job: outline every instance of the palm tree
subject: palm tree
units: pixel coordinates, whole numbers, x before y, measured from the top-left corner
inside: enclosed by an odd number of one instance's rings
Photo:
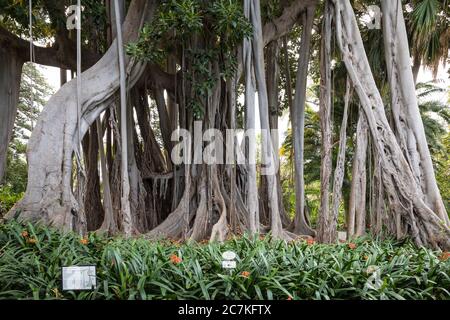
[[[450,110],[447,104],[435,99],[432,95],[438,93],[445,93],[446,90],[431,82],[417,83],[417,94],[419,101],[419,109],[423,122],[426,136],[429,148],[432,155],[436,154],[443,150],[442,137],[448,133],[448,127],[450,124]]]
[[[417,81],[417,75],[421,65],[431,68],[435,76],[436,75],[439,65],[447,60],[450,40],[450,30],[449,26],[450,16],[450,9],[447,0],[413,0],[409,5],[410,10],[406,15],[407,24],[410,31],[409,38],[411,46],[411,52],[414,58],[413,72],[415,81]]]

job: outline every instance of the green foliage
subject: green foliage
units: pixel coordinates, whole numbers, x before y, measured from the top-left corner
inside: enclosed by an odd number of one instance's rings
[[[442,148],[437,151],[433,154],[433,160],[435,167],[435,171],[437,183],[447,211],[450,214],[450,157],[450,126],[448,126],[446,135],[442,137],[441,144]]]
[[[450,214],[450,160],[449,156],[450,148],[450,110],[447,104],[435,99],[436,94],[443,94],[446,90],[431,82],[417,84],[417,93],[419,104],[419,109],[422,119],[425,131],[427,141],[434,165],[436,178],[440,192],[447,210]]]
[[[318,112],[313,110],[308,104],[305,111],[305,127],[304,162],[305,188],[307,200],[307,205],[311,212],[311,219],[313,224],[315,222],[319,205],[320,191],[320,166],[321,159],[320,150],[321,139],[320,132],[320,120]],[[296,200],[294,186],[294,153],[292,129],[289,127],[286,137],[280,150],[281,162],[281,176],[284,199],[286,208],[292,217],[295,215],[295,206]]]
[[[431,154],[437,153],[443,150],[442,139],[448,132],[448,127],[450,124],[450,110],[448,105],[438,100],[433,99],[433,94],[445,93],[445,89],[442,88],[431,82],[425,83],[417,83],[417,93],[419,105],[419,109],[423,123],[427,140]]]
[[[168,0],[161,4],[154,20],[142,29],[138,41],[127,46],[127,53],[132,56],[145,61],[159,64],[163,63],[168,54],[181,53],[181,68],[189,87],[189,96],[185,105],[192,111],[195,118],[200,120],[205,114],[205,102],[211,94],[213,88],[217,81],[217,75],[215,69],[217,64],[219,74],[222,79],[232,79],[237,69],[236,47],[242,42],[245,37],[250,37],[252,30],[251,25],[242,12],[242,5],[240,1],[232,0],[217,0],[213,1],[191,0],[176,1]]]
[[[2,186],[4,187],[0,187],[0,216],[1,216],[7,213],[15,204],[17,202],[20,200],[23,194],[15,192],[12,187],[8,186]]]
[[[25,142],[28,140],[34,125],[37,121],[38,116],[52,94],[53,94],[54,90],[49,84],[40,70],[33,64],[28,63],[23,66],[22,75],[22,79],[20,88],[18,110],[13,136],[13,141],[18,139],[21,142]]]
[[[19,36],[27,37],[29,34],[29,14],[28,1],[20,0],[0,0],[0,15],[4,18],[0,20],[0,26],[5,28]],[[49,41],[54,33],[51,26],[48,22],[48,16],[45,11],[42,1],[33,1],[33,7],[32,11],[33,17],[33,33],[35,37],[45,41]]]
[[[240,44],[245,37],[249,37],[252,33],[252,26],[243,14],[241,1],[221,0],[217,0],[212,2],[210,6],[207,10],[211,17],[213,23],[213,28],[221,44],[226,45],[229,50]]]
[[[449,26],[450,8],[447,1],[429,0],[414,0],[411,4],[413,10],[406,15],[408,26],[408,31],[410,35],[411,50],[414,56],[419,56],[424,65],[432,68],[435,74],[437,71],[440,63],[445,62],[448,57],[449,44],[450,40]]]
[[[26,189],[27,183],[27,164],[25,160],[26,146],[33,127],[36,122],[40,112],[53,90],[38,69],[32,64],[25,64],[23,68],[22,78],[19,98],[18,111],[14,127],[12,140],[9,145],[6,170],[4,179],[0,185],[0,215],[5,214],[22,196]],[[33,105],[30,103],[33,99]]]
[[[57,34],[68,32],[66,28],[66,8],[75,2],[67,1],[53,1],[33,0],[32,14],[34,39],[52,46]],[[83,38],[83,43],[88,43],[92,50],[96,44],[95,50],[106,51],[107,47],[106,40],[106,7],[102,2],[95,0],[83,0],[82,5],[84,9],[82,14]],[[20,37],[27,38],[29,34],[29,5],[28,1],[20,0],[0,0],[0,27],[3,27]]]
[[[16,222],[0,225],[0,299],[283,299],[291,298],[296,299],[450,299],[450,260],[445,261],[444,254],[413,246],[409,243],[363,239],[357,241],[354,250],[346,243],[331,245],[309,245],[303,241],[288,244],[284,242],[271,240],[267,236],[264,240],[234,239],[223,244],[213,243],[205,245],[195,243],[181,244],[174,242],[152,242],[142,239],[107,238],[93,234],[82,240],[77,234],[62,234],[55,230],[33,225],[22,225]],[[98,288],[90,292],[60,292],[61,266],[96,264]],[[237,269],[230,273],[221,268],[222,254],[225,250],[233,250],[238,254]],[[370,290],[365,285],[371,275],[367,272],[370,266],[378,266],[381,271],[382,287],[378,290]]]
[[[205,36],[200,33],[213,29],[216,41],[215,48],[226,48],[231,50],[243,40],[243,38],[251,35],[251,24],[244,17],[240,1],[230,0],[203,1],[199,0],[183,0],[181,1],[169,0],[162,3],[154,20],[150,24],[146,24],[141,31],[139,40],[135,43],[132,43],[127,46],[127,53],[140,59],[157,63],[161,63],[167,52],[172,50],[180,43],[187,46],[187,41],[193,36],[200,37]]]
[[[24,192],[26,188],[27,182],[27,164],[23,158],[22,154],[14,154],[10,149],[7,158],[7,165],[3,186],[8,188],[12,193],[20,194]],[[20,145],[19,148],[24,148],[24,145]],[[3,200],[0,196],[0,201],[4,201]],[[14,142],[10,145],[14,146]]]

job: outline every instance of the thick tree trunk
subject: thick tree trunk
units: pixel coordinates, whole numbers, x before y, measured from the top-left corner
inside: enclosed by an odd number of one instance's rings
[[[337,222],[339,214],[339,208],[341,200],[342,194],[342,187],[344,178],[345,170],[345,164],[346,142],[347,131],[348,111],[350,102],[351,94],[351,83],[349,78],[347,76],[346,91],[344,102],[344,109],[342,122],[341,127],[339,145],[337,160],[334,176],[333,185],[332,202],[331,213],[332,225],[337,225]]]
[[[101,123],[100,119],[96,119],[97,129],[97,139],[99,147],[100,161],[101,175],[102,177],[103,195],[104,219],[99,229],[100,232],[106,232],[110,234],[114,234],[117,230],[117,227],[115,222],[114,215],[110,183],[110,176],[108,167],[107,167],[103,141],[103,132]],[[108,116],[108,112],[107,112],[105,116]]]
[[[0,183],[2,182],[6,169],[6,164],[8,148],[14,127],[14,123],[17,111],[17,106],[19,99],[21,77],[22,67],[24,62],[13,52],[0,47],[0,116]]]
[[[294,155],[295,175],[295,183],[296,205],[293,233],[302,235],[315,236],[315,232],[310,227],[307,222],[305,210],[305,192],[304,169],[304,138],[305,116],[306,95],[311,39],[312,30],[315,10],[315,6],[307,8],[303,16],[303,20],[302,35],[298,63],[297,80],[295,90],[295,94],[294,103],[291,116],[293,129]]]
[[[86,181],[84,203],[84,207],[88,231],[92,231],[96,230],[101,226],[104,216],[104,211],[101,200],[100,185],[100,180],[98,168],[98,155],[99,149],[97,127],[95,121],[91,126],[88,133],[83,139],[83,144],[86,173]]]
[[[386,218],[385,202],[384,195],[383,184],[383,180],[381,176],[381,172],[380,159],[376,154],[376,150],[372,150],[372,154],[374,154],[373,165],[373,175],[371,179],[371,187],[372,201],[370,215],[371,218],[370,223],[370,230],[373,235],[381,235],[383,223]]]
[[[383,24],[383,32],[385,47],[386,62],[391,94],[391,106],[393,114],[395,128],[394,130],[397,134],[399,144],[410,166],[420,190],[423,194],[422,198],[429,207],[449,226],[450,222],[436,182],[433,165],[426,138],[424,128],[418,106],[415,88],[415,80],[411,66],[411,60],[401,0],[382,0]]]
[[[321,136],[322,143],[321,150],[321,167],[320,172],[321,192],[319,213],[317,233],[318,241],[326,243],[334,243],[337,239],[337,233],[336,226],[330,214],[330,185],[332,166],[332,135],[331,112],[332,107],[331,94],[331,36],[332,8],[328,0],[326,1],[322,31],[322,38],[320,64],[321,79],[320,84],[320,110]]]
[[[130,211],[135,232],[144,232],[146,210],[145,198],[146,200],[147,194],[144,185],[141,172],[138,167],[136,159],[136,150],[135,146],[137,143],[137,139],[136,126],[133,117],[134,108],[130,107],[127,111],[127,141],[128,149],[127,153],[128,171],[130,186],[129,203],[130,201]],[[138,94],[137,90],[130,91],[135,94]]]
[[[128,148],[127,113],[127,105],[125,61],[123,46],[124,46],[123,40],[121,16],[119,4],[119,0],[114,1],[117,38],[116,39],[118,50],[119,72],[119,78],[120,84],[119,88],[120,92],[120,102],[121,144],[121,181],[122,189],[121,204],[122,222],[123,230],[126,236],[130,236],[133,230],[133,221],[131,213],[130,200],[130,182],[128,169]]]
[[[74,81],[70,81],[59,90],[49,101],[42,113],[30,139],[27,152],[29,166],[28,185],[24,198],[8,213],[7,217],[12,218],[17,215],[20,219],[31,220],[38,220],[71,231],[81,215],[78,212],[79,206],[72,193],[70,181],[72,172],[72,157],[78,136],[77,122],[76,85]],[[96,65],[81,74],[84,90],[83,95],[80,132],[82,136],[105,108],[110,105],[110,101],[119,86],[119,74],[117,45],[115,41],[108,51]],[[124,37],[125,43],[136,39],[140,28],[148,15],[153,13],[155,2],[149,2],[141,0],[134,0],[130,5],[129,13],[124,24]],[[126,62],[130,76],[130,87],[140,77],[139,73],[143,70],[142,65],[138,63],[130,64],[128,58]]]
[[[368,122],[373,141],[381,160],[382,175],[385,191],[391,207],[399,214],[408,227],[407,231],[417,245],[426,245],[432,247],[440,247],[444,249],[450,249],[450,230],[442,219],[426,205],[421,196],[421,192],[418,187],[415,178],[391,128],[386,117],[381,96],[376,86],[367,58],[354,12],[349,0],[331,0],[335,4],[337,41],[341,51],[343,60],[359,98]]]
[[[272,142],[274,147],[276,160],[278,164],[280,163],[279,148],[278,122],[279,116],[279,100],[278,93],[279,95],[278,80],[280,75],[279,68],[279,41],[273,41],[266,47],[267,64],[266,68],[269,109],[269,123],[272,134]],[[280,215],[282,221],[283,227],[287,227],[292,223],[287,215],[284,207],[281,183],[280,171],[278,169],[276,176],[276,182],[277,186]]]

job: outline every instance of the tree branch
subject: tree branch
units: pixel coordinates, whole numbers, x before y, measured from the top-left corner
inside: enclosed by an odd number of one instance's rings
[[[42,65],[50,66],[65,69],[76,70],[76,58],[75,43],[67,43],[66,46],[62,46],[58,41],[51,47],[42,47],[34,45],[35,57],[35,62]],[[30,58],[29,53],[29,42],[15,35],[4,28],[0,26],[0,46],[11,51],[23,61],[28,62]],[[87,69],[93,65],[99,60],[101,56],[84,49],[82,53],[83,57],[83,69]]]
[[[284,9],[282,15],[274,20],[269,22],[264,25],[263,30],[264,46],[272,41],[277,39],[283,36],[289,32],[294,24],[297,22],[300,14],[303,11],[308,7],[317,5],[318,0],[296,0],[289,6]]]

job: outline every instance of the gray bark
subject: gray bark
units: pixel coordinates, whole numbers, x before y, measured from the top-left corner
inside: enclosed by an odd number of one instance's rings
[[[14,126],[14,121],[16,116],[19,97],[22,67],[24,62],[12,51],[7,50],[0,46],[0,61],[2,61],[0,65],[0,136],[0,183],[2,182],[6,169],[7,154],[9,143],[11,139]]]
[[[82,215],[78,213],[79,206],[71,191],[72,156],[78,140],[76,94],[76,86],[75,81],[70,81],[65,85],[49,100],[40,117],[30,139],[27,152],[29,167],[28,184],[24,198],[8,213],[7,217],[12,218],[16,216],[23,220],[38,220],[68,230],[73,230],[74,226]],[[117,44],[115,41],[108,51],[96,65],[81,74],[84,88],[81,115],[81,134],[83,137],[89,127],[106,107],[110,105],[112,98],[119,87],[119,73]],[[135,40],[141,27],[148,16],[153,13],[155,2],[149,2],[141,0],[134,0],[131,4],[127,18],[124,24],[124,42]],[[130,63],[128,58],[126,62],[130,76],[130,87],[140,76],[143,66],[138,63]]]
[[[254,33],[253,42],[253,54],[256,80],[258,87],[258,98],[260,113],[260,118],[262,133],[262,160],[268,169],[266,177],[267,181],[268,199],[268,204],[270,209],[271,225],[271,229],[272,235],[276,238],[291,239],[283,229],[279,209],[278,196],[275,171],[277,165],[276,160],[275,152],[270,134],[270,128],[268,114],[268,98],[267,91],[263,48],[264,50],[261,19],[260,4],[260,0],[252,0],[251,19]]]
[[[354,155],[352,170],[352,177],[347,224],[347,236],[349,240],[353,235],[359,236],[364,233],[366,208],[366,165],[368,142],[368,128],[367,121],[362,109],[360,109],[356,135],[356,149]]]
[[[304,169],[304,138],[305,116],[307,82],[309,62],[312,30],[315,10],[315,7],[308,7],[306,11],[303,15],[303,28],[298,62],[297,79],[295,90],[295,95],[291,118],[293,127],[294,156],[295,174],[296,213],[294,221],[294,233],[311,236],[315,236],[315,232],[310,227],[307,222],[305,211],[305,192]]]
[[[417,183],[423,194],[422,198],[429,207],[449,226],[450,222],[436,182],[433,165],[426,138],[424,128],[418,106],[415,88],[415,79],[411,65],[411,59],[401,0],[382,0],[383,24],[383,32],[385,47],[386,62],[390,86],[391,102],[395,127],[399,143],[415,177]]]
[[[336,226],[332,224],[329,205],[330,203],[330,184],[332,165],[332,160],[331,156],[332,148],[332,135],[331,112],[332,105],[331,96],[331,32],[332,8],[329,1],[326,1],[322,31],[322,38],[320,68],[321,73],[320,100],[320,108],[321,138],[322,142],[321,151],[321,168],[320,172],[321,192],[319,214],[317,233],[318,241],[326,243],[334,243],[337,239],[337,233]]]
[[[114,213],[113,208],[111,191],[110,184],[110,176],[106,162],[106,158],[104,149],[102,125],[99,117],[96,121],[97,125],[97,136],[99,147],[100,160],[101,178],[102,176],[103,195],[104,219],[101,226],[99,230],[101,232],[105,232],[113,234],[117,231],[117,227],[114,218]]]
[[[446,249],[450,249],[450,230],[434,211],[429,208],[422,198],[413,174],[392,130],[387,120],[381,96],[376,86],[367,58],[354,12],[349,0],[332,0],[335,6],[337,42],[341,51],[343,60],[359,98],[368,122],[373,142],[381,159],[382,174],[385,191],[391,206],[401,217],[408,227],[408,233],[418,246],[424,245]]]
[[[279,150],[278,122],[279,114],[279,95],[278,80],[280,75],[279,62],[279,41],[273,41],[267,46],[266,51],[267,61],[266,65],[268,98],[269,106],[269,122],[271,133],[273,129],[276,134],[272,134],[272,142],[275,150]],[[283,227],[287,227],[292,223],[286,213],[283,202],[283,197],[281,183],[280,170],[276,174],[276,182],[277,186],[280,215]],[[276,162],[280,164],[280,159],[279,152],[275,152]]]
[[[342,195],[342,187],[344,178],[346,145],[347,128],[348,114],[349,105],[351,96],[351,83],[349,78],[347,76],[346,91],[344,105],[343,119],[342,120],[340,135],[339,145],[337,161],[334,175],[333,186],[331,214],[332,225],[337,226],[337,222],[339,213],[339,207]]]
[[[248,139],[256,142],[255,129],[256,116],[255,111],[255,87],[253,81],[254,76],[252,58],[252,43],[248,39],[244,39],[243,50],[244,55],[243,59],[245,67],[245,99],[246,111],[245,115],[246,119],[245,127],[247,131],[252,133],[252,136]],[[259,218],[258,197],[257,186],[256,159],[256,145],[249,142],[248,147],[247,159],[254,158],[247,163],[248,170],[246,202],[249,214],[249,230],[252,235],[259,233]],[[251,0],[244,0],[244,8],[245,16],[250,20]]]
[[[121,136],[122,147],[121,150],[121,179],[122,191],[121,202],[122,224],[123,230],[126,236],[130,236],[132,232],[133,226],[130,204],[130,183],[128,169],[128,150],[127,113],[126,84],[125,61],[123,46],[124,45],[123,40],[121,16],[119,4],[119,0],[115,0],[114,4],[117,36],[116,40],[118,49],[119,71],[120,106]]]

